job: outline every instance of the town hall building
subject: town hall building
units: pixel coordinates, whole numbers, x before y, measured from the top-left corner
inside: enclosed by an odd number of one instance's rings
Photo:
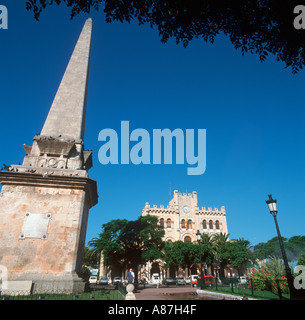
[[[218,207],[198,207],[197,191],[190,193],[182,193],[175,190],[173,193],[173,197],[167,206],[161,205],[159,206],[146,203],[142,211],[142,216],[150,215],[158,217],[159,223],[160,225],[164,226],[165,234],[163,238],[164,241],[170,241],[174,242],[179,240],[184,242],[188,241],[192,242],[197,241],[196,234],[198,230],[201,234],[206,233],[212,235],[219,233],[228,234],[228,230],[226,218],[226,211],[224,206]],[[149,280],[154,273],[158,273],[161,279],[165,277],[187,276],[187,270],[180,270],[177,274],[173,274],[172,270],[168,269],[167,271],[163,268],[164,262],[160,260],[152,263],[148,262],[146,266],[142,267],[140,272],[142,277]]]

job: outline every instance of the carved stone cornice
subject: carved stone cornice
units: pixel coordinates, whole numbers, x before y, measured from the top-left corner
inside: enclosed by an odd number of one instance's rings
[[[88,204],[90,208],[97,204],[98,200],[97,187],[96,181],[85,176],[85,177],[69,175],[69,176],[65,175],[49,174],[47,170],[44,174],[38,173],[23,172],[9,171],[0,171],[0,182],[3,186],[7,185],[20,186],[43,187],[52,188],[61,188],[78,189],[86,191],[88,198]]]

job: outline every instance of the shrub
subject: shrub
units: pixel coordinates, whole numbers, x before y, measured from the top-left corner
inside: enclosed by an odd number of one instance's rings
[[[261,269],[257,270],[252,270],[251,277],[251,278],[253,282],[253,288],[257,290],[267,291],[271,291],[276,294],[278,294],[278,286],[278,284],[280,289],[282,293],[288,293],[288,284],[287,279],[285,276],[277,277],[277,278],[264,271],[264,269]]]

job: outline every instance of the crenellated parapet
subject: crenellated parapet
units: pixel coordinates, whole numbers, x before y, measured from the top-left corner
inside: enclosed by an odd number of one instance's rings
[[[226,215],[226,211],[224,206],[222,206],[219,211],[218,207],[214,207],[214,209],[211,208],[213,207],[209,207],[206,209],[205,207],[201,207],[198,212],[198,215],[215,216],[224,216]]]
[[[143,216],[144,215],[151,214],[179,214],[179,209],[172,205],[168,205],[166,206],[162,205],[158,206],[159,205],[153,204],[152,206],[147,202],[144,207],[142,211]],[[224,216],[226,215],[226,211],[224,206],[221,206],[221,208],[216,207],[215,206],[213,210],[212,207],[201,207],[201,209],[200,210],[198,206],[195,206],[195,210],[198,215],[215,216]]]
[[[165,214],[163,215],[170,214],[175,214],[176,212],[175,208],[172,206],[168,205],[165,207],[164,205],[160,205],[159,207],[155,204],[154,203],[151,207],[148,202],[145,205],[145,206],[142,211],[142,215],[144,216],[150,214],[148,215]]]

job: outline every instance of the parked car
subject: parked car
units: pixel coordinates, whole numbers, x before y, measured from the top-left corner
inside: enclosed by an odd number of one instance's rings
[[[163,282],[165,285],[172,285],[176,284],[176,283],[175,279],[174,279],[170,277],[166,278],[165,278]]]
[[[204,276],[205,286],[210,286],[214,285],[214,279],[213,275],[206,275]]]
[[[185,279],[186,284],[191,284],[191,277],[190,276]]]
[[[160,282],[160,277],[158,273],[154,273],[151,278],[150,281],[151,284],[159,284]]]
[[[90,276],[89,279],[89,284],[97,284],[98,279],[97,276]]]
[[[102,285],[107,285],[108,283],[108,278],[106,277],[101,277],[99,280],[99,284]]]
[[[247,278],[244,276],[240,276],[239,280],[239,284],[247,284]]]
[[[121,277],[117,276],[113,278],[113,284],[115,285],[123,283],[122,282],[122,281]]]
[[[177,277],[179,278],[176,278],[176,284],[179,285],[186,285],[186,282],[184,278],[181,277]]]
[[[191,285],[193,286],[197,286],[198,284],[198,275],[191,275]]]

